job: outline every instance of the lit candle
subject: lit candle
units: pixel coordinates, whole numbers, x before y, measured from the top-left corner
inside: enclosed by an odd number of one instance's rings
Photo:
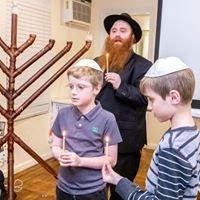
[[[62,133],[63,137],[62,144],[62,149],[64,153],[65,150],[65,146],[66,134],[67,134],[65,130],[63,130]]]
[[[106,73],[110,72],[109,71],[109,53],[106,53]]]
[[[109,155],[109,136],[105,136],[105,156],[108,157]]]

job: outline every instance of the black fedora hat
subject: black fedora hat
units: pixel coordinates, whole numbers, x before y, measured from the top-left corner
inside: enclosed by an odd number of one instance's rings
[[[130,25],[135,36],[136,42],[136,43],[140,40],[142,35],[142,31],[140,26],[133,18],[132,19],[130,15],[126,13],[121,13],[123,14],[116,14],[107,16],[104,20],[104,25],[105,29],[109,35],[110,31],[110,30],[114,23],[118,20],[122,20],[126,22]]]

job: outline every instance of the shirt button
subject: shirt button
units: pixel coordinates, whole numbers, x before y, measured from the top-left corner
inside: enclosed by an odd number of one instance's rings
[[[82,127],[82,124],[80,123],[77,125],[80,127]]]
[[[84,119],[84,116],[81,116],[81,119]]]

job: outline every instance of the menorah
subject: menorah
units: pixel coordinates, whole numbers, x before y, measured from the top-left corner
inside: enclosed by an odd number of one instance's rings
[[[34,40],[36,39],[36,35],[30,33],[29,39],[21,45],[22,46],[17,47],[17,17],[16,6],[14,3],[13,7],[11,19],[11,45],[9,46],[0,38],[0,45],[9,57],[10,59],[10,64],[8,68],[0,59],[0,67],[3,72],[8,78],[8,83],[6,88],[0,83],[0,91],[2,95],[6,98],[7,104],[7,109],[0,105],[0,113],[6,118],[7,122],[7,132],[4,137],[0,139],[0,147],[7,142],[7,153],[8,161],[7,159],[8,173],[8,200],[14,200],[14,142],[18,144],[22,148],[30,155],[44,168],[56,178],[57,176],[55,171],[36,153],[24,142],[17,135],[14,131],[14,126],[15,120],[36,98],[40,95],[61,75],[78,59],[90,48],[92,42],[88,39],[83,47],[70,59],[36,91],[28,98],[17,108],[15,110],[15,99],[19,96],[34,82],[44,73],[56,62],[68,52],[69,52],[72,46],[72,42],[70,41],[67,42],[66,46],[51,59],[47,63],[25,82],[19,88],[15,89],[15,78],[21,74],[25,70],[46,53],[54,47],[55,40],[50,39],[48,44],[42,49],[23,64],[16,68],[16,60],[19,55],[26,49],[33,44]]]

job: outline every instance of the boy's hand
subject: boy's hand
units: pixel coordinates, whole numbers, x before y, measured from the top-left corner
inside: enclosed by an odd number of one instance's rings
[[[117,185],[120,180],[120,179],[124,178],[118,174],[114,171],[109,163],[105,163],[103,166],[102,171],[103,181],[109,183],[116,185]]]
[[[64,152],[60,155],[59,162],[61,166],[67,167],[71,166],[76,167],[80,166],[80,158],[77,154],[73,152],[66,151]]]

